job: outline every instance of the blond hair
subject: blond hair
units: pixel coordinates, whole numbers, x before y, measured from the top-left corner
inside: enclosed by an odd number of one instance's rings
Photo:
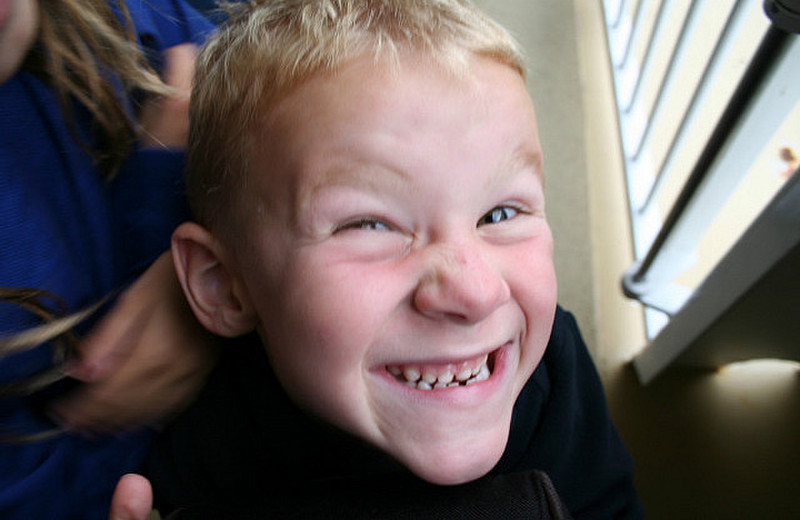
[[[466,68],[472,56],[486,56],[508,65],[523,75],[523,59],[518,45],[508,32],[465,0],[252,0],[248,3],[227,5],[229,20],[204,46],[196,62],[195,81],[190,108],[190,127],[186,180],[190,204],[197,220],[213,230],[230,223],[231,211],[246,179],[248,159],[252,152],[256,121],[293,88],[311,76],[330,72],[357,58],[369,56],[398,64],[401,51],[422,51],[446,68],[456,71]]]

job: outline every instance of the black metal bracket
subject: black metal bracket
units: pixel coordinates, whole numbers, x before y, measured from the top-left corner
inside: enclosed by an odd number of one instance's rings
[[[763,6],[765,12],[775,26],[788,33],[796,34],[800,34],[800,0],[765,0]]]

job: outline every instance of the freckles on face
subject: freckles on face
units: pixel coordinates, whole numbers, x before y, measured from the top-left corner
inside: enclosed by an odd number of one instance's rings
[[[252,196],[266,201],[267,214],[247,232],[254,245],[240,258],[242,278],[260,320],[260,331],[276,375],[292,398],[307,411],[385,450],[421,478],[448,485],[477,478],[493,468],[505,448],[514,402],[543,354],[555,310],[555,279],[552,263],[552,239],[544,215],[540,152],[534,111],[523,81],[514,70],[490,60],[475,59],[467,76],[455,76],[419,55],[406,55],[398,70],[366,59],[353,62],[334,75],[317,77],[299,86],[268,115],[255,163],[271,173],[254,179]]]

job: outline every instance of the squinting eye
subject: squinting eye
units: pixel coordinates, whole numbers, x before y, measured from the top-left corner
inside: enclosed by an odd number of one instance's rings
[[[495,224],[508,219],[512,218],[517,215],[518,211],[512,207],[506,206],[500,206],[493,209],[486,214],[479,220],[478,225],[479,226],[490,224]]]
[[[380,221],[368,218],[364,218],[353,222],[350,222],[340,227],[339,230],[368,230],[387,231],[390,229],[388,225]]]

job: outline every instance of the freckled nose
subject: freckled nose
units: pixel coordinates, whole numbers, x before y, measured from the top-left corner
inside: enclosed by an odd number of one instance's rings
[[[455,319],[466,322],[476,322],[482,320],[510,299],[510,290],[505,280],[497,270],[493,268],[483,255],[479,247],[473,246],[461,246],[457,247],[439,247],[431,255],[430,261],[415,290],[413,301],[417,310],[429,317]]]

